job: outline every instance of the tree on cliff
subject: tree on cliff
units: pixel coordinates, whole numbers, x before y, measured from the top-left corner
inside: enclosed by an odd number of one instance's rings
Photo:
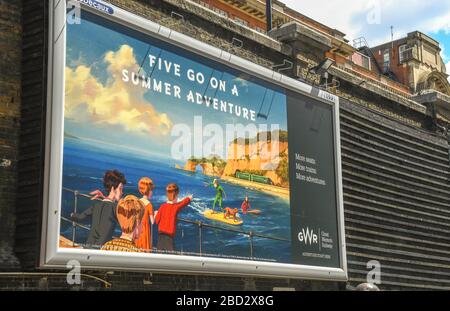
[[[286,155],[284,158],[283,156],[276,170],[276,174],[279,176],[282,181],[282,183],[287,185],[289,182],[289,168],[288,159]]]

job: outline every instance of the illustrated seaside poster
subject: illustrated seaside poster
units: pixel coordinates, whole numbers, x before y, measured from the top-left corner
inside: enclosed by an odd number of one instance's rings
[[[80,23],[67,24],[67,42],[65,76],[64,136],[60,233],[59,248],[100,250],[106,253],[121,252],[206,257],[292,264],[312,264],[339,267],[334,166],[332,113],[328,105],[299,99],[296,93],[168,43],[84,11]],[[322,220],[325,214],[330,220]]]

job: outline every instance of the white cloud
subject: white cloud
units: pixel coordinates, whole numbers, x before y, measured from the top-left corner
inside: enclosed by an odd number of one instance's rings
[[[365,37],[371,46],[390,40],[391,36],[390,25],[394,26],[394,38],[399,38],[404,36],[409,32],[417,30],[427,33],[436,33],[439,31],[444,31],[450,34],[450,1],[434,0],[359,0],[355,1],[341,0],[319,0],[309,1],[287,0],[280,0],[290,7],[309,17],[314,19],[330,27],[335,28],[347,34],[347,39],[354,39],[361,36]]]
[[[444,31],[446,34],[450,34],[450,11],[446,12],[443,12],[443,14],[433,19],[425,21],[423,24],[423,26],[427,31],[435,33],[440,31]]]
[[[356,27],[359,29],[354,29],[351,18],[354,15],[365,11],[366,6],[364,1],[354,1],[350,6],[348,0],[319,0],[304,2],[306,1],[290,0],[280,0],[291,8],[330,27],[337,29],[344,32],[351,37],[356,37],[360,27]],[[339,11],[339,15],[335,13]]]
[[[145,135],[159,135],[164,136],[169,134],[173,124],[167,114],[157,112],[152,104],[144,98],[145,92],[144,88],[133,86],[122,81],[121,76],[122,68],[137,72],[139,67],[136,61],[133,50],[129,45],[122,45],[119,50],[107,52],[103,60],[107,65],[107,73],[109,77],[106,83],[102,83],[99,79],[92,74],[91,69],[87,65],[81,64],[74,68],[66,67],[66,87],[65,116],[73,121],[87,124],[113,126],[121,126],[125,131]]]

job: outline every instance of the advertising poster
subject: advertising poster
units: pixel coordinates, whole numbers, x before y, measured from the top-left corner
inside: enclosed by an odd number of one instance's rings
[[[58,247],[73,252],[93,250],[112,256],[117,253],[143,256],[169,255],[222,259],[238,265],[240,261],[341,268],[338,214],[334,105],[298,93],[188,50],[84,10],[78,23],[67,23],[64,80],[64,107],[60,211]]]

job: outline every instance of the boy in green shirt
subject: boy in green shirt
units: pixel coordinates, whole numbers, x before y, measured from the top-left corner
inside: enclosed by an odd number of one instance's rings
[[[215,211],[215,207],[217,203],[222,211],[224,211],[223,210],[222,204],[223,200],[224,195],[226,198],[226,194],[224,190],[220,184],[219,183],[217,179],[214,179],[212,183],[211,184],[207,184],[207,186],[213,186],[216,190],[216,194],[213,205],[212,210],[214,213]]]

